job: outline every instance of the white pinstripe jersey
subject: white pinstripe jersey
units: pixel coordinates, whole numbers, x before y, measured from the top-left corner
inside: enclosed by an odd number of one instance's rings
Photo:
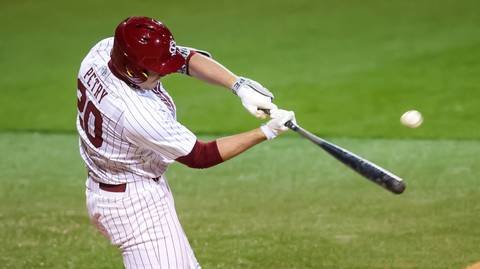
[[[89,171],[89,176],[97,181],[109,184],[118,184],[160,177],[166,170],[168,165],[177,158],[188,154],[192,149],[196,140],[196,136],[176,120],[176,112],[174,103],[160,82],[154,90],[134,89],[113,75],[108,66],[111,51],[113,44],[113,38],[108,38],[101,41],[94,46],[83,60],[78,74],[77,105],[78,110],[77,125],[79,136],[80,153]],[[191,51],[181,48],[182,55],[186,58]],[[185,72],[185,65],[180,71]]]

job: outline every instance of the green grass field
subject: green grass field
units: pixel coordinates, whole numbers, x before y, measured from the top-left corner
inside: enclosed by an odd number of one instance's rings
[[[393,169],[408,180],[408,189],[403,195],[395,196],[364,180],[305,141],[294,138],[285,138],[269,143],[265,143],[246,154],[215,168],[201,171],[196,171],[176,165],[168,173],[176,198],[177,208],[196,253],[204,268],[461,268],[479,259],[478,246],[480,242],[478,194],[480,190],[478,179],[480,142],[474,141],[401,140],[361,139],[334,139],[337,143],[342,144],[384,166]],[[9,157],[1,165],[0,179],[2,183],[0,208],[2,228],[0,234],[4,243],[0,247],[0,262],[4,268],[121,268],[119,253],[90,227],[84,205],[83,179],[85,175],[75,148],[77,143],[75,135],[3,134],[0,138],[0,146]]]
[[[278,104],[295,110],[300,121],[314,131],[329,136],[376,137],[459,138],[480,139],[477,116],[480,112],[479,98],[480,70],[480,3],[476,0],[430,0],[408,1],[397,0],[339,1],[278,0],[262,1],[247,0],[235,2],[211,1],[194,1],[172,2],[144,1],[132,5],[132,1],[63,1],[47,0],[38,2],[20,1],[1,4],[0,23],[11,27],[1,27],[0,64],[2,98],[0,100],[0,130],[19,130],[72,131],[75,114],[75,84],[79,63],[91,46],[104,37],[111,36],[115,27],[121,19],[133,14],[142,14],[154,16],[166,22],[175,34],[178,43],[210,50],[216,58],[237,73],[257,79],[276,93]],[[183,122],[197,132],[210,134],[234,132],[258,125],[241,108],[236,97],[193,80],[176,76],[166,79],[166,84],[177,102]],[[425,113],[427,125],[413,133],[397,123],[401,113],[413,107]],[[215,120],[205,120],[206,115],[215,115]]]
[[[364,180],[312,145],[292,134],[261,145],[246,154],[215,168],[199,171],[173,165],[168,173],[181,220],[203,268],[440,268],[461,268],[480,260],[480,203],[480,126],[480,2],[475,0],[394,0],[336,1],[332,0],[200,1],[165,2],[161,1],[33,1],[21,0],[1,3],[0,16],[0,148],[0,239],[0,263],[2,268],[120,268],[120,254],[90,227],[84,203],[84,170],[79,156],[74,124],[76,113],[76,74],[81,60],[95,42],[110,35],[119,20],[131,15],[149,15],[164,21],[173,31],[178,43],[210,50],[217,59],[236,73],[256,79],[273,91],[280,106],[294,110],[301,125],[393,171],[406,179],[408,187],[404,194],[395,196]],[[163,81],[176,101],[180,121],[202,137],[212,138],[253,128],[261,124],[245,112],[234,95],[177,74]],[[414,107],[425,115],[425,123],[418,129],[408,129],[399,124],[400,114]]]

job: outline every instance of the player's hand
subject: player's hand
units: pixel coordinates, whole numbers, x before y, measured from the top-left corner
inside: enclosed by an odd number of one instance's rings
[[[280,134],[288,130],[288,129],[285,125],[286,122],[291,121],[296,124],[295,116],[293,111],[289,111],[281,109],[274,109],[270,110],[270,114],[271,120],[266,123],[266,124],[261,126],[262,131],[269,140],[274,138]]]
[[[258,118],[265,119],[268,115],[263,111],[258,109],[271,110],[277,109],[276,105],[272,103],[273,98],[274,98],[273,94],[259,83],[253,80],[246,78],[242,77],[238,77],[237,81],[233,85],[232,89],[235,94],[240,97],[243,106],[254,116]]]

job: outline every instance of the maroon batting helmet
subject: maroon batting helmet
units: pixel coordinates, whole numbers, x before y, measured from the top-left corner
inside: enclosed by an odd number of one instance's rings
[[[185,64],[185,60],[177,49],[173,36],[168,28],[163,24],[151,18],[145,17],[129,17],[118,25],[115,32],[113,48],[111,52],[111,59],[109,65],[113,70],[116,75],[133,84],[137,85],[147,80],[148,76],[146,71],[152,71],[163,76],[177,71]]]

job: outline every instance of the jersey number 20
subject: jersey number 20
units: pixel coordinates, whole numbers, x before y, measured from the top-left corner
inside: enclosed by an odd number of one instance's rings
[[[87,102],[86,93],[86,89],[82,82],[78,78],[77,80],[78,89],[81,95],[79,99],[77,99],[77,107],[80,113],[79,117],[79,121],[82,128],[86,134],[89,140],[96,148],[100,148],[103,143],[102,132],[103,134],[102,127],[103,119],[100,112],[91,101]],[[92,133],[89,129],[89,121],[92,114],[94,118],[93,131]],[[81,113],[83,113],[83,117],[82,119]]]

